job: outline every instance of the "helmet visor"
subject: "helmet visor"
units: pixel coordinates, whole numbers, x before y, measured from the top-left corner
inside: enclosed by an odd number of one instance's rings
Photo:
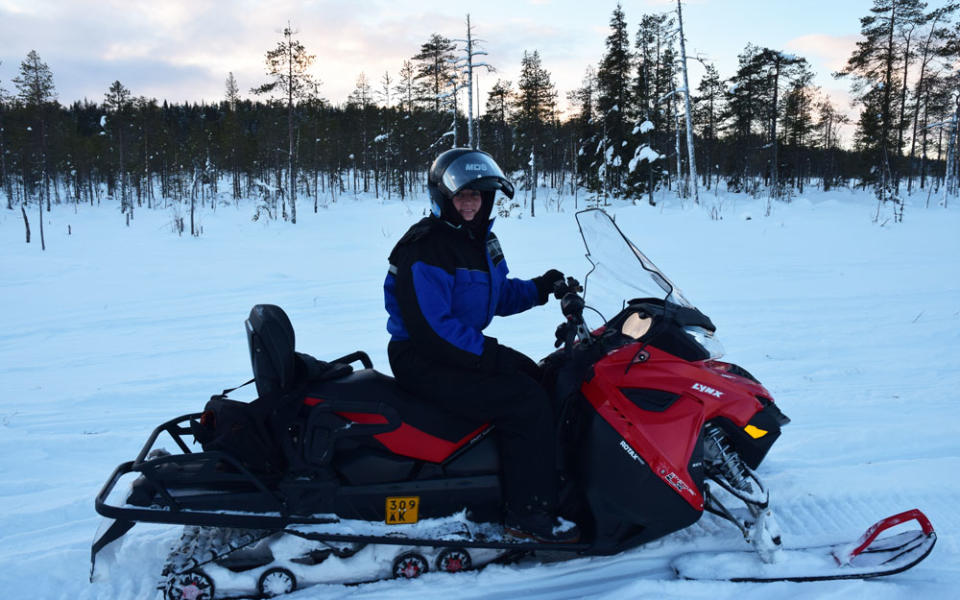
[[[443,192],[450,198],[462,189],[467,188],[482,191],[491,191],[500,190],[511,199],[514,194],[514,187],[491,157],[479,152],[473,152],[459,157],[452,162],[444,171],[440,179],[440,186]]]

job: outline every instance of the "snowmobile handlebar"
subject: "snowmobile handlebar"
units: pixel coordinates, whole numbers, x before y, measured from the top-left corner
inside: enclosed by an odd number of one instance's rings
[[[566,281],[560,281],[554,284],[554,296],[560,300],[561,310],[566,320],[558,326],[555,332],[555,347],[564,346],[568,351],[572,351],[573,346],[578,337],[582,341],[590,340],[590,333],[583,320],[583,311],[586,306],[584,298],[579,294],[583,292],[583,288],[575,278],[567,277]]]
[[[583,289],[579,282],[574,277],[567,277],[566,280],[560,280],[554,283],[553,290],[553,294],[556,299],[561,300],[569,293],[573,292],[575,294],[583,291]]]
[[[579,294],[584,290],[576,279],[572,277],[567,277],[566,281],[559,281],[554,284],[554,297],[561,301],[561,310],[568,322],[576,322],[582,320],[582,315],[585,305],[585,301]]]

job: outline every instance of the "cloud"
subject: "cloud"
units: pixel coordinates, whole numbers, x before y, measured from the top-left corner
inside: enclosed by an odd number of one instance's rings
[[[107,90],[113,81],[118,80],[136,96],[141,96],[174,102],[197,101],[196,91],[210,85],[210,76],[206,69],[186,65],[180,66],[153,60],[126,60],[111,62],[63,59],[50,66],[54,73],[57,90],[74,90],[70,97],[60,92],[60,101],[65,104],[81,98],[101,103]],[[222,96],[226,74],[211,89],[210,99],[216,99]]]
[[[643,4],[651,8],[655,8],[661,11],[664,11],[676,8],[677,2],[676,0],[644,0]],[[683,5],[688,5],[707,4],[712,0],[683,0]]]
[[[827,67],[832,73],[841,69],[846,65],[847,60],[855,48],[860,36],[854,35],[837,36],[824,34],[808,34],[790,40],[785,44],[785,48],[806,57],[813,59]]]
[[[476,35],[487,42],[482,47],[491,53],[481,59],[498,68],[497,75],[516,80],[523,50],[540,50],[546,69],[551,70],[561,93],[579,84],[587,55],[598,60],[602,52],[605,15],[595,28],[585,27],[583,20],[543,20],[543,11],[560,5],[553,0],[549,7],[527,4],[505,12],[503,3],[425,5],[411,1],[367,0],[363,2],[276,0],[270,3],[253,1],[173,0],[150,2],[139,0],[0,0],[0,62],[0,78],[8,82],[29,50],[36,49],[51,68],[62,101],[100,97],[110,82],[119,79],[136,94],[152,94],[169,99],[215,100],[223,97],[223,79],[232,71],[245,91],[264,82],[264,54],[276,45],[288,20],[298,32],[297,37],[317,59],[312,73],[323,82],[321,93],[333,102],[344,102],[361,70],[375,83],[387,70],[395,77],[405,59],[412,57],[433,31],[452,38],[465,37],[465,14],[470,11]]]

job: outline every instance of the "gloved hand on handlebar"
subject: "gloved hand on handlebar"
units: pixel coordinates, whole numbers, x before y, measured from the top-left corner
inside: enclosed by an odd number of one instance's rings
[[[554,269],[550,269],[540,276],[532,279],[537,288],[538,298],[538,304],[542,305],[546,303],[551,293],[553,293],[555,284],[564,282],[564,274],[558,270]]]

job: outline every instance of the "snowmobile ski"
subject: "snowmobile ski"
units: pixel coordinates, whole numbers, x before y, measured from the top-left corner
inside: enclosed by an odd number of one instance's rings
[[[774,563],[764,563],[755,552],[747,551],[726,552],[698,552],[681,555],[672,561],[672,567],[680,578],[691,580],[723,580],[735,582],[776,582],[780,581],[803,582],[849,579],[863,579],[900,573],[913,567],[929,555],[936,543],[936,535],[928,518],[917,508],[884,519],[873,525],[855,542],[836,545],[781,550]],[[880,533],[897,525],[916,520],[922,528],[878,538]]]

